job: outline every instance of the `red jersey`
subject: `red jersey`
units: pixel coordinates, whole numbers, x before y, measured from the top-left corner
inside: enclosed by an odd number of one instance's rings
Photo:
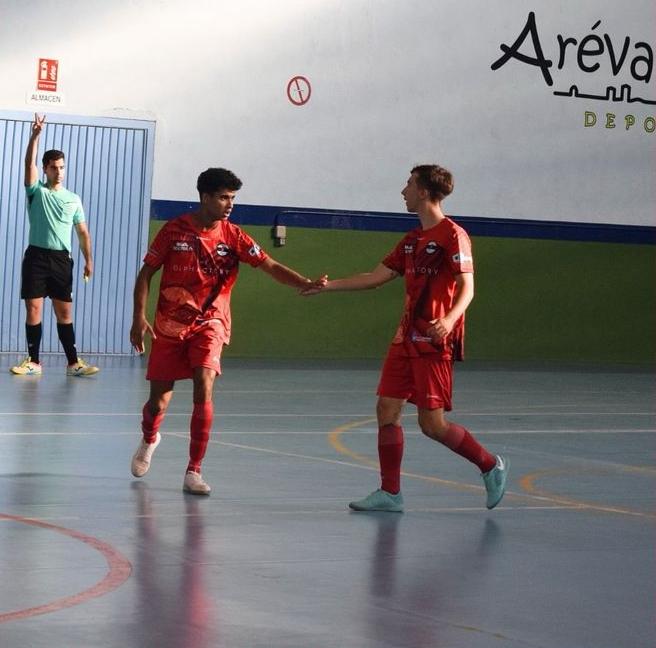
[[[403,315],[392,344],[404,344],[409,355],[430,353],[437,354],[443,359],[463,360],[464,348],[464,314],[458,321],[449,335],[436,347],[425,334],[430,321],[443,317],[451,310],[456,292],[455,276],[462,273],[473,273],[473,261],[470,240],[465,230],[446,217],[432,228],[423,231],[420,227],[409,232],[383,261],[383,265],[405,277],[406,296]]]
[[[231,324],[230,301],[231,290],[237,279],[240,260],[256,268],[269,257],[254,240],[237,226],[226,220],[218,221],[212,229],[203,230],[193,223],[192,214],[185,214],[166,223],[154,239],[144,259],[144,263],[154,268],[163,267],[155,323],[156,334],[183,339],[195,324],[212,321],[218,324],[220,338],[227,344],[230,339]]]

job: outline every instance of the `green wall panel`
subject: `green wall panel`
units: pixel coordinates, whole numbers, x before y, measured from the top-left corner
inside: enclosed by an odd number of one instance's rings
[[[477,294],[470,308],[470,324],[468,331],[471,357],[486,359],[554,360],[596,362],[652,362],[656,355],[656,294],[654,290],[656,259],[654,246],[601,243],[514,239],[480,238],[474,241],[477,266]]]

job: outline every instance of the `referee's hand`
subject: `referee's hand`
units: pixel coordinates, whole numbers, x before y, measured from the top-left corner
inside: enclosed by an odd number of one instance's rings
[[[36,137],[40,135],[44,125],[46,118],[45,113],[40,119],[38,113],[35,113],[35,117],[32,126],[32,137]]]

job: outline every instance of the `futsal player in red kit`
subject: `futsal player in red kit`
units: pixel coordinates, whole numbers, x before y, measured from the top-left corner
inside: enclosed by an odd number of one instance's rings
[[[445,413],[452,409],[452,361],[463,359],[465,311],[474,296],[473,261],[470,241],[466,231],[444,215],[441,205],[443,199],[453,191],[453,180],[450,172],[438,165],[421,165],[414,167],[402,193],[408,211],[419,215],[420,226],[408,233],[372,272],[324,282],[307,288],[301,294],[310,295],[326,291],[373,289],[401,275],[405,281],[405,300],[402,318],[385,360],[377,392],[378,450],[381,474],[381,487],[364,498],[349,504],[353,510],[402,512],[404,505],[400,487],[400,475],[404,441],[401,419],[403,407],[408,401],[417,405],[419,425],[423,433],[476,465],[481,472],[487,493],[486,506],[492,510],[504,495],[508,469],[507,460],[486,450],[464,427],[446,420]]]
[[[208,495],[211,489],[201,476],[201,465],[209,439],[213,416],[212,390],[216,375],[220,373],[220,358],[223,345],[229,343],[231,330],[230,296],[237,277],[240,262],[244,262],[267,273],[278,282],[300,289],[312,284],[310,280],[270,258],[252,238],[229,220],[236,194],[243,184],[230,170],[212,167],[199,175],[197,185],[201,204],[197,212],[185,214],[166,223],[151,244],[135,283],[133,321],[130,333],[131,344],[141,354],[144,350],[144,335],[151,334],[152,342],[146,377],[150,382],[150,396],[143,408],[142,428],[143,438],[132,459],[131,470],[134,477],[141,477],[148,471],[153,454],[161,440],[159,429],[172,396],[175,380],[193,379],[193,410],[190,423],[189,460],[183,482],[183,489],[194,494]],[[146,318],[146,304],[152,277],[161,267],[162,273],[155,319],[152,327]],[[325,279],[319,279],[312,285],[320,285]]]

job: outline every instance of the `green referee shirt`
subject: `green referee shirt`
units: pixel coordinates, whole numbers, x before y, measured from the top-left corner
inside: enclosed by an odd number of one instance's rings
[[[54,191],[49,188],[46,182],[38,181],[32,185],[26,187],[30,228],[29,235],[29,244],[43,248],[58,250],[71,250],[72,229],[74,225],[85,221],[84,213],[80,197],[64,188]]]

